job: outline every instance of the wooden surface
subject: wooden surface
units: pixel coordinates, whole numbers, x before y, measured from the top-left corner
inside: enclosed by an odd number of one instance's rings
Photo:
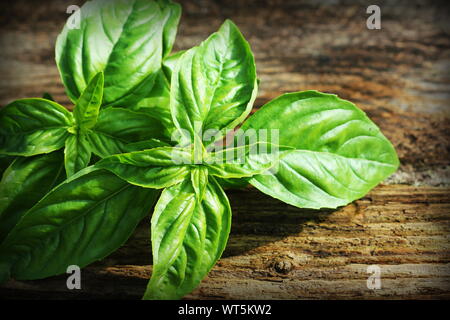
[[[378,2],[382,11],[382,30],[368,30],[365,25],[368,2],[364,1],[233,1],[191,1],[182,1],[184,11],[175,50],[185,49],[197,44],[218,28],[225,18],[233,18],[249,41],[255,54],[261,87],[257,101],[257,107],[284,92],[314,89],[337,94],[356,103],[377,123],[397,149],[401,162],[399,171],[362,199],[338,210],[303,210],[284,204],[253,189],[228,191],[233,210],[233,225],[228,246],[222,258],[197,290],[186,297],[192,299],[311,299],[355,299],[368,298],[411,299],[450,298],[450,143],[450,29],[448,5],[443,2],[412,1]],[[67,1],[43,1],[31,7],[29,0],[0,5],[0,106],[18,98],[40,96],[45,90],[54,95],[57,101],[69,106],[55,66],[53,50],[55,39],[66,18]],[[0,289],[0,297],[12,298],[140,298],[151,272],[151,262],[148,219],[140,226],[125,246],[109,257],[82,270],[82,290],[74,292],[65,289],[65,276],[36,281],[23,282],[11,281]],[[371,290],[366,287],[368,265],[378,265],[381,270],[381,290]]]

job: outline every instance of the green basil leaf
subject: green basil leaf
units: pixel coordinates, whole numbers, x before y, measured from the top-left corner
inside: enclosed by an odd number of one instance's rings
[[[44,195],[63,180],[65,179],[63,155],[61,151],[52,152],[52,153],[23,158],[16,158],[6,170],[0,182],[0,243],[4,239],[9,232],[16,224],[27,210],[37,203]]]
[[[97,163],[96,167],[105,169],[111,171],[119,177],[134,185],[150,188],[154,188],[158,189],[168,187],[184,180],[189,173],[189,168],[185,164],[191,162],[191,152],[186,149],[167,147],[161,147],[148,150],[115,155],[105,158]]]
[[[103,73],[99,72],[98,74],[94,76],[78,100],[74,108],[73,113],[76,125],[82,129],[90,129],[94,127],[97,121],[98,116],[100,107],[102,102],[104,79]]]
[[[396,166],[375,161],[344,157],[335,154],[301,150],[296,150],[281,159],[277,173],[256,176],[250,179],[250,183],[263,192],[290,204],[300,207],[318,209],[323,207],[334,208],[344,205],[363,196],[385,178],[395,171]]]
[[[69,134],[67,130],[73,125],[73,118],[71,113],[63,107],[53,101],[37,98],[32,99],[23,99],[17,100],[0,110],[0,153],[8,155],[29,156],[55,151],[63,147],[66,139]]]
[[[102,158],[110,155],[127,152],[126,145],[154,138],[162,138],[163,128],[159,120],[143,112],[137,112],[120,108],[108,108],[101,110],[96,124],[87,135],[89,141],[93,152]]]
[[[72,175],[88,166],[91,158],[91,149],[89,143],[84,134],[78,134],[76,135],[71,135],[67,138],[65,146],[64,154],[65,156],[64,160],[67,177],[71,177]]]
[[[83,267],[97,260],[104,258],[123,244],[130,236],[138,223],[148,213],[159,193],[153,190],[135,187],[118,178],[110,172],[89,167],[68,179],[48,193],[45,197],[26,213],[0,246],[0,259],[3,263],[2,275],[7,273],[5,266],[8,266],[12,277],[19,280],[27,280],[43,278],[64,273],[69,265],[76,265]]]
[[[242,127],[243,131],[253,129],[279,130],[279,144],[296,148],[281,159],[276,174],[267,173],[263,175],[258,175],[250,179],[250,183],[263,192],[294,206],[310,208],[334,208],[348,203],[365,195],[368,191],[386,178],[396,170],[399,163],[395,150],[376,125],[359,109],[355,105],[336,96],[315,91],[307,91],[282,95],[265,105],[245,122]],[[295,123],[295,126],[289,126],[285,123]]]
[[[197,201],[194,189],[191,184],[190,179],[164,190],[155,208],[152,218],[152,228],[151,232],[153,257],[153,269],[152,276],[143,299],[178,299],[195,289],[220,257],[226,245],[231,225],[231,210],[227,197],[215,179],[212,176],[205,190],[203,201]]]
[[[224,179],[241,178],[249,177],[263,173],[275,166],[288,148],[278,146],[263,142],[259,143],[251,144],[232,148],[227,148],[220,151],[211,153],[207,161],[207,166],[210,174]]]
[[[165,0],[156,1],[140,0],[95,0],[86,2],[77,14],[80,14],[80,28],[75,28],[67,24],[57,39],[56,48],[56,61],[60,74],[68,95],[74,103],[85,89],[89,80],[97,73],[103,71],[105,78],[103,106],[126,106],[135,104],[144,97],[152,87],[157,73],[161,68],[162,60],[169,52],[173,44],[181,10],[179,5]]]
[[[158,1],[162,8],[163,13],[165,16],[165,20],[163,34],[163,58],[168,57],[171,52],[177,33],[177,29],[181,15],[182,9],[180,5],[169,0],[161,0]]]
[[[185,142],[193,142],[195,137],[208,130],[221,131],[233,128],[245,119],[252,107],[257,92],[255,61],[249,45],[238,29],[231,21],[227,20],[218,31],[212,35],[198,47],[194,47],[182,55],[173,72],[171,82],[171,88],[170,107],[174,122],[181,134],[180,141]]]
[[[191,169],[191,182],[196,195],[196,199],[199,201],[203,200],[205,192],[208,182],[208,170],[206,166],[196,166]]]

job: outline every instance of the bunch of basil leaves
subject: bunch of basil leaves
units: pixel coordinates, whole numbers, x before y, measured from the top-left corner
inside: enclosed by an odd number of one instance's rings
[[[231,225],[231,208],[223,187],[252,185],[264,193],[300,208],[336,208],[361,197],[396,170],[399,164],[395,150],[376,125],[357,106],[334,95],[311,91],[285,94],[269,102],[247,119],[256,97],[258,84],[254,57],[248,43],[234,24],[227,20],[218,31],[196,47],[170,55],[181,13],[180,5],[167,0],[87,1],[80,11],[80,27],[73,30],[67,22],[56,43],[56,62],[67,93],[75,106],[72,113],[49,97],[17,100],[0,110],[0,163],[2,175],[0,186],[0,283],[12,278],[20,280],[38,279],[65,273],[69,265],[85,266],[108,255],[124,244],[140,221],[154,208],[151,223],[153,270],[144,299],[178,299],[195,289],[220,257],[226,245]],[[240,124],[239,134],[226,142],[245,141],[218,149],[217,144]],[[251,131],[256,133],[251,140],[244,134]],[[277,146],[272,142],[276,132]],[[213,130],[213,135],[202,134]]]

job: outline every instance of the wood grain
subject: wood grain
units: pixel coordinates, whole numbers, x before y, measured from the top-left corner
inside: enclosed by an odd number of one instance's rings
[[[382,11],[382,30],[368,30],[365,25],[368,1],[321,1],[267,0],[223,1],[190,0],[181,2],[184,10],[175,50],[186,49],[201,42],[227,18],[233,19],[249,41],[255,54],[261,85],[255,109],[284,92],[314,89],[337,94],[356,103],[375,121],[397,149],[401,162],[400,170],[364,198],[338,210],[303,210],[284,204],[252,189],[228,191],[233,209],[233,226],[228,246],[222,258],[197,290],[188,295],[187,299],[336,299],[413,299],[450,298],[450,196],[450,124],[450,28],[448,6],[445,2],[409,1],[378,1]],[[67,1],[43,1],[31,6],[29,1],[21,0],[0,5],[0,106],[18,98],[40,96],[47,91],[65,106],[70,107],[54,62],[54,42],[65,20]],[[83,269],[83,289],[74,293],[65,289],[66,276],[28,282],[12,281],[0,288],[0,296],[8,298],[72,298],[77,299],[140,298],[151,272],[148,218],[140,226],[125,246],[106,259]],[[368,266],[374,264],[381,268],[382,290],[369,290],[366,285]]]
[[[450,246],[449,242],[450,216],[449,188],[398,186],[379,186],[364,198],[338,210],[319,211],[299,209],[285,204],[251,189],[228,191],[233,211],[232,231],[227,248],[222,258],[197,290],[186,297],[190,299],[298,299],[337,298],[341,299],[420,298],[450,298]],[[82,290],[74,292],[66,289],[66,275],[43,280],[22,282],[13,280],[1,289],[0,293],[5,296],[33,298],[140,298],[151,273],[151,262],[148,219],[138,228],[126,245],[109,257],[82,270]],[[368,290],[366,283],[368,276],[367,269],[368,265],[378,265],[381,270],[381,290]]]

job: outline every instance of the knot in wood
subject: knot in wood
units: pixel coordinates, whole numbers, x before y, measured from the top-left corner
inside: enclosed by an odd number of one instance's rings
[[[285,274],[289,273],[292,269],[292,267],[293,267],[291,262],[286,260],[277,260],[279,261],[275,261],[273,265],[274,268],[277,273]]]

